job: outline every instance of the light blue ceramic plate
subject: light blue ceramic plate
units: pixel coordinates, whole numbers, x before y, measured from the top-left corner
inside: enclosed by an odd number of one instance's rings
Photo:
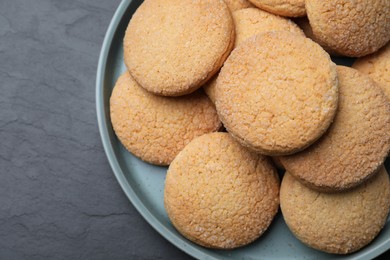
[[[187,240],[178,233],[171,224],[163,207],[163,195],[165,175],[167,168],[149,165],[136,158],[126,151],[115,136],[110,122],[109,111],[109,98],[116,80],[125,69],[122,52],[122,41],[126,27],[133,13],[142,1],[138,0],[124,0],[119,6],[108,28],[102,48],[98,65],[96,89],[96,101],[98,121],[101,136],[105,151],[113,171],[124,192],[139,212],[159,233],[176,246],[190,255],[200,259],[327,259],[363,259],[372,258],[382,253],[390,248],[390,220],[377,238],[368,246],[356,253],[346,256],[340,256],[323,253],[307,247],[298,241],[288,229],[280,213],[279,213],[267,232],[258,240],[246,247],[228,251],[205,249]]]

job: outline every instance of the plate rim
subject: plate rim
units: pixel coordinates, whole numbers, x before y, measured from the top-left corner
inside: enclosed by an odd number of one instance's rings
[[[112,142],[110,141],[107,122],[104,109],[104,95],[103,95],[108,56],[111,49],[112,42],[118,26],[133,0],[122,0],[113,15],[105,34],[99,56],[96,76],[95,97],[96,113],[100,138],[108,161],[116,179],[125,195],[143,218],[150,225],[163,237],[180,250],[193,257],[205,259],[220,259],[212,255],[207,254],[197,248],[191,243],[178,239],[176,235],[166,228],[142,202],[134,190],[129,184],[115,154]],[[360,254],[357,257],[345,256],[346,259],[363,259],[376,257],[382,254],[390,248],[390,238],[379,244],[373,249]]]

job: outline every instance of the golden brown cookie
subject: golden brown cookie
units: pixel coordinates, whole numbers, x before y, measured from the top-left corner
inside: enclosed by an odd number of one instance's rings
[[[255,7],[247,0],[224,0],[232,12],[237,11],[235,10],[245,9],[243,8]]]
[[[346,0],[306,0],[306,7],[307,15],[315,37],[325,44],[334,51],[339,54],[352,57],[358,57],[370,54],[376,51],[387,43],[390,39],[390,0],[358,0],[354,1]]]
[[[291,32],[300,35],[304,36],[303,31],[294,23],[290,20],[267,12],[256,8],[246,8],[233,12],[233,18],[235,26],[236,37],[235,40],[235,46],[236,46],[247,39],[257,34],[277,30],[282,30]],[[213,102],[215,102],[215,90],[217,75],[216,75],[203,86],[206,93]]]
[[[218,71],[229,54],[234,44],[234,26],[230,11],[226,4],[223,0],[145,0],[134,14],[128,26],[124,39],[124,60],[127,67],[134,78],[143,88],[155,94],[167,96],[177,96],[191,93],[200,87]]]
[[[118,80],[113,90],[110,100],[110,111],[111,121],[116,134],[123,145],[132,153],[136,156],[147,162],[158,165],[169,165],[181,149],[194,138],[205,133],[216,131],[221,127],[214,105],[201,90],[187,96],[174,98],[157,96],[150,93],[145,90],[138,85],[128,72],[125,72]]]
[[[373,175],[384,161],[390,149],[390,105],[382,91],[368,76],[348,67],[338,66],[339,90],[339,107],[333,123],[323,137],[317,142],[303,151],[296,154],[280,157],[281,162],[287,171],[312,188],[325,191],[333,191],[344,190],[358,185]]]
[[[329,56],[320,46],[309,39],[289,32],[279,31],[274,31],[268,33],[256,35],[236,47],[225,63],[218,77],[216,89],[216,107],[221,120],[229,133],[233,135],[239,142],[257,152],[268,155],[275,155],[290,154],[306,148],[321,136],[326,130],[332,121],[336,111],[338,99],[338,93],[336,67],[331,61]]]
[[[352,67],[358,70],[363,73],[368,74],[382,89],[390,101],[390,44],[388,43],[387,45],[375,53],[358,59],[355,62]]]
[[[179,153],[170,166],[167,173],[164,194],[164,204],[169,217],[176,229],[188,239],[200,245],[211,248],[229,249],[243,246],[255,240],[265,232],[278,210],[279,204],[279,181],[277,173],[265,156],[258,155],[241,146],[226,133],[214,133],[204,135],[193,140]]]
[[[292,17],[298,17],[303,16],[306,14],[305,5],[305,0],[248,0],[251,2],[256,6],[259,8],[269,12],[272,13],[283,16]]]
[[[330,253],[341,254],[347,254],[358,250],[371,242],[378,234],[384,225],[388,216],[390,203],[390,188],[389,177],[384,167],[381,165],[381,170],[371,179],[354,189],[338,193],[324,193],[313,190],[305,186],[287,172],[282,181],[280,192],[280,201],[282,214],[289,228],[298,239],[305,244],[313,248]]]

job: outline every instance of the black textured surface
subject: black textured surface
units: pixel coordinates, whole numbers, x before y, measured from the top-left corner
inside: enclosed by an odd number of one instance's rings
[[[0,0],[0,210],[0,259],[190,259],[187,255],[178,250],[149,226],[130,203],[118,185],[106,159],[98,131],[95,109],[95,78],[100,48],[108,25],[120,0]]]

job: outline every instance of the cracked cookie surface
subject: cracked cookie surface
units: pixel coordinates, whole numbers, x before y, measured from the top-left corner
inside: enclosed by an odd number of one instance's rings
[[[321,136],[326,130],[332,121],[336,111],[338,100],[338,93],[336,67],[331,61],[329,56],[320,46],[309,39],[289,32],[279,31],[274,31],[254,36],[235,48],[225,63],[218,77],[216,89],[216,107],[221,120],[228,131],[233,136],[243,145],[263,154],[270,155],[277,155],[290,154],[306,148]]]
[[[234,44],[234,25],[229,8],[223,0],[145,0],[131,18],[124,37],[124,60],[128,69],[136,81],[145,89],[155,94],[167,96],[178,96],[191,93],[200,87],[218,71],[229,54]]]
[[[324,193],[313,190],[305,186],[296,179],[290,174],[286,172],[282,181],[280,192],[280,198],[281,210],[285,221],[289,228],[300,241],[313,248],[330,253],[341,254],[351,253],[360,249],[372,241],[378,234],[384,225],[388,216],[390,203],[390,186],[388,174],[383,166],[382,166],[379,172],[371,179],[354,189],[338,193]]]
[[[253,241],[263,234],[270,224],[278,210],[279,204],[279,177],[267,157],[253,153],[239,144],[226,133],[212,133],[196,138],[183,149],[174,160],[170,166],[167,173],[164,194],[164,204],[169,217],[175,228],[188,239],[205,247],[225,249],[240,247]]]
[[[110,115],[112,124],[116,134],[123,145],[132,153],[136,156],[147,162],[158,165],[169,165],[181,149],[194,138],[203,134],[216,131],[221,127],[221,123],[217,115],[214,105],[205,94],[201,90],[186,96],[173,98],[154,95],[141,88],[128,72],[124,72],[118,80],[113,90],[110,100]]]
[[[373,53],[386,44],[390,39],[390,0],[358,0],[354,1],[346,0],[306,0],[306,5],[307,15],[314,35],[318,39],[333,51],[338,54],[353,57],[359,57]]]
[[[381,89],[366,75],[361,73],[354,69],[342,66],[337,67],[339,82],[339,107],[333,122],[326,133],[314,144],[303,151],[292,155],[280,157],[281,162],[287,171],[306,184],[316,189],[326,191],[335,191],[348,189],[361,183],[374,174],[384,161],[390,149],[390,105]]]

